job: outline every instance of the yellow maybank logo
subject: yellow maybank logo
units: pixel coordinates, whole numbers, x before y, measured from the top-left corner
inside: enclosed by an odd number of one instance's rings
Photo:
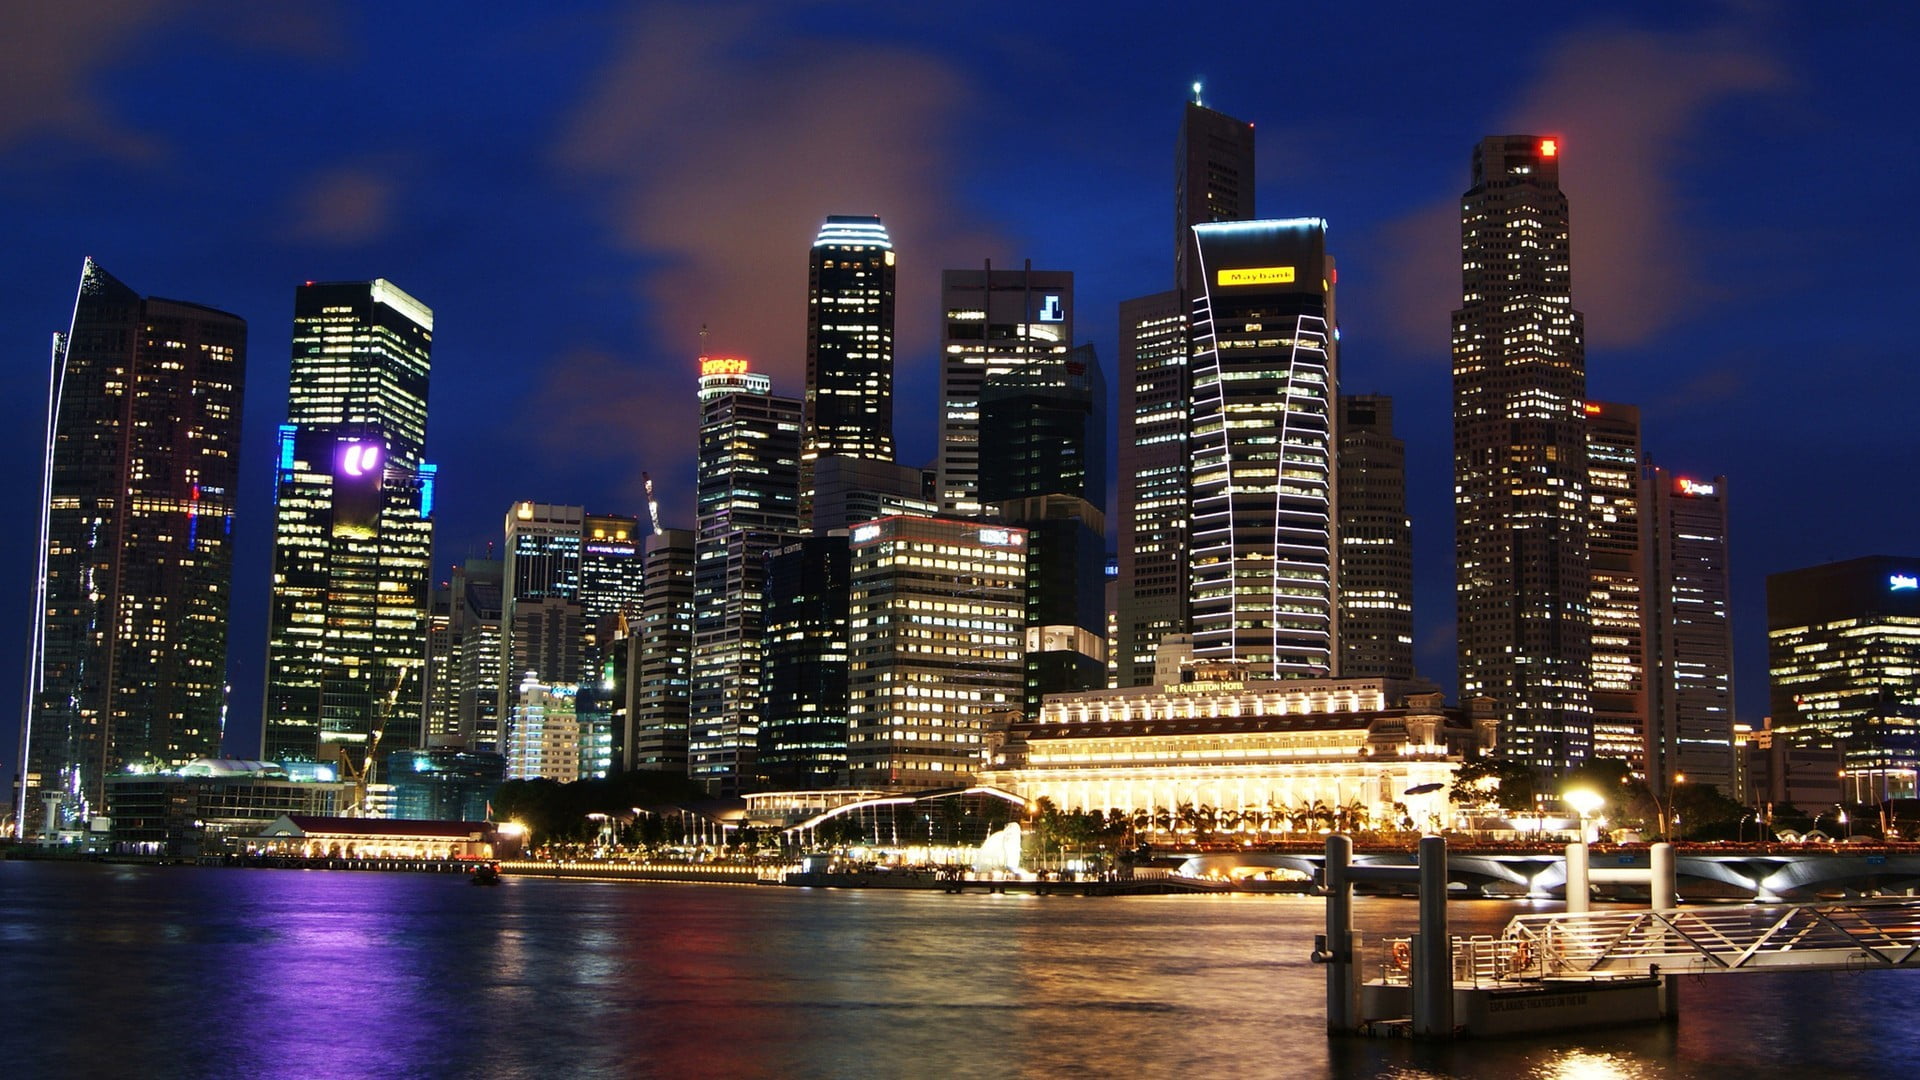
[[[1221,286],[1235,286],[1265,284],[1291,283],[1296,280],[1295,268],[1290,266],[1234,269],[1223,269],[1217,272],[1217,284]]]

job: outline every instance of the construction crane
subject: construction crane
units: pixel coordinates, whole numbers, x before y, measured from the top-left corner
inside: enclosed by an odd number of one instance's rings
[[[407,674],[404,668],[396,672],[393,684],[379,704],[365,754],[356,768],[347,744],[340,744],[337,753],[342,779],[354,785],[353,801],[341,816],[352,817],[370,816],[369,798],[371,786],[375,783],[377,750]]]
[[[660,518],[658,503],[654,495],[653,484],[649,473],[643,471],[642,475],[644,492],[651,521],[653,535],[661,535],[663,531]]]

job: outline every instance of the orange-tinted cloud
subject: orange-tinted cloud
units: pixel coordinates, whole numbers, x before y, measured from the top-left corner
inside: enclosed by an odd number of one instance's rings
[[[126,127],[95,99],[90,84],[97,69],[119,59],[150,27],[183,6],[154,0],[64,0],[58,3],[11,3],[0,23],[0,149],[23,138],[51,134],[118,157],[145,160],[161,152],[157,142]]]
[[[343,168],[329,171],[317,177],[295,196],[290,216],[293,223],[290,232],[297,239],[327,246],[355,246],[378,239],[388,228],[395,192],[393,183],[379,172],[364,168]]]
[[[1786,80],[1774,59],[1725,30],[1678,34],[1626,30],[1572,35],[1547,62],[1540,77],[1498,131],[1475,133],[1461,142],[1460,188],[1464,191],[1470,143],[1481,134],[1536,133],[1559,135],[1565,147],[1561,179],[1571,207],[1574,300],[1585,313],[1589,344],[1605,347],[1647,342],[1688,307],[1711,299],[1710,288],[1692,276],[1684,213],[1673,183],[1674,163],[1713,106],[1730,97],[1778,88]],[[1457,199],[1450,197],[1384,228],[1386,283],[1398,336],[1430,353],[1437,343],[1444,356],[1447,316],[1459,300]]]

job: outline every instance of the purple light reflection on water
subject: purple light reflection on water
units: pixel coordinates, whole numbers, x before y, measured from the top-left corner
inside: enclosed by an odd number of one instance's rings
[[[1904,1076],[1920,1048],[1920,973],[1738,976],[1685,982],[1681,1023],[1524,1041],[1426,1045],[1324,1038],[1320,973],[1305,960],[1321,915],[1316,900],[1283,897],[1023,898],[561,882],[509,878],[501,888],[475,889],[453,876],[12,863],[0,863],[0,964],[11,992],[0,1022],[6,1076],[846,1076],[1159,1075],[1480,1077]],[[1360,901],[1363,936],[1406,930],[1413,911],[1404,901]],[[1456,932],[1492,932],[1519,908],[1502,902],[1453,905]]]

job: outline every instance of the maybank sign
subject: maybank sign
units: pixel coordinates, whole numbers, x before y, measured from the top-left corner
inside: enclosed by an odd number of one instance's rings
[[[1217,284],[1221,286],[1238,286],[1293,283],[1296,279],[1296,268],[1291,266],[1264,267],[1233,269],[1222,269],[1217,272]]]

